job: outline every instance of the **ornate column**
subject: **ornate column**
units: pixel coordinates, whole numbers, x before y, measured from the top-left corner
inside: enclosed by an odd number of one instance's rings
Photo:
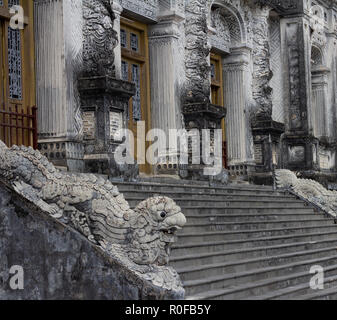
[[[239,47],[231,50],[231,54],[223,60],[224,88],[225,106],[227,109],[227,116],[226,125],[228,145],[228,162],[230,173],[232,177],[246,177],[251,170],[253,165],[253,159],[250,151],[252,140],[249,134],[249,113],[248,98],[251,91],[251,83],[249,79],[249,65],[251,49],[247,47]]]
[[[82,0],[69,0],[55,1],[34,0],[36,75],[37,89],[36,98],[38,110],[39,150],[50,159],[55,165],[71,171],[83,171],[83,147],[81,141],[83,128],[80,109],[79,96],[77,88],[77,77],[83,63],[82,56],[83,43],[82,28],[83,23],[82,12]]]
[[[158,24],[154,25],[149,28],[149,50],[151,93],[151,125],[153,129],[160,129],[164,131],[167,137],[169,137],[169,129],[182,129],[181,112],[181,99],[185,75],[184,74],[184,36],[182,32],[184,16],[183,7],[179,1],[170,1],[159,6]],[[155,173],[160,174],[178,174],[179,170],[179,154],[176,149],[170,150],[167,145],[164,154],[159,155],[159,163],[155,168]]]
[[[115,60],[114,59],[115,71],[115,75],[116,79],[121,79],[121,54],[120,33],[120,18],[121,14],[123,11],[123,7],[120,5],[119,0],[113,0],[112,7],[115,17],[113,23],[113,29],[116,33],[117,43],[115,46],[114,50],[114,54]]]
[[[330,71],[329,69],[323,66],[313,66],[311,73],[312,73],[312,112],[313,126],[313,130],[315,137],[320,138],[328,137],[329,133],[328,122],[327,115],[328,117],[327,102],[327,96],[328,82],[327,75]]]

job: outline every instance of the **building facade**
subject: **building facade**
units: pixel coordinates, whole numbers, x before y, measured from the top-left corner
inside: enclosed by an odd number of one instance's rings
[[[115,177],[133,178],[139,175],[168,175],[188,179],[210,179],[202,174],[205,164],[180,164],[181,154],[167,145],[162,148],[156,164],[118,165],[114,156],[123,139],[115,134],[120,128],[127,128],[133,132],[135,147],[132,152],[137,161],[142,155],[141,151],[151,144],[142,138],[142,133],[158,128],[168,135],[171,128],[191,132],[195,129],[222,129],[222,149],[223,167],[233,180],[241,180],[270,184],[273,166],[289,169],[327,184],[337,179],[336,145],[337,132],[337,0],[291,0],[287,1],[261,0],[50,0],[18,1],[0,0],[2,51],[1,62],[3,66],[1,99],[4,110],[13,103],[37,107],[38,148],[59,167],[72,171],[103,173]],[[20,3],[25,9],[25,27],[14,35],[9,26],[9,6]],[[13,92],[23,92],[18,95],[13,98]],[[20,57],[21,64],[14,62]]]

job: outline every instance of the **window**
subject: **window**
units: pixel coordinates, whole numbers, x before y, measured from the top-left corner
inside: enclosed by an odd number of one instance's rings
[[[221,56],[215,54],[211,54],[211,100],[212,104],[223,106],[223,93],[222,74],[222,69]]]
[[[14,144],[32,146],[36,146],[36,127],[35,123],[36,115],[34,106],[35,100],[34,52],[33,33],[33,1],[19,0],[0,0],[0,86],[0,139],[10,146]],[[24,30],[12,29],[9,25],[10,17],[9,9],[14,5],[22,5],[25,15]]]

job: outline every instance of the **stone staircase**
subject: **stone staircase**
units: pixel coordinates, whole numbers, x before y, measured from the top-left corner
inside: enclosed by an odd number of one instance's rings
[[[140,201],[154,195],[165,195],[174,199],[181,207],[188,220],[187,225],[179,234],[179,240],[172,250],[171,264],[179,273],[183,281],[186,292],[186,299],[192,300],[205,299],[255,299],[337,299],[337,225],[335,220],[293,196],[283,191],[274,191],[268,187],[248,185],[221,187],[211,187],[206,184],[171,180],[171,182],[160,182],[156,181],[132,183],[115,183],[133,208]],[[312,290],[309,286],[310,279],[314,276],[310,272],[311,267],[316,265],[323,266],[325,273],[325,290]]]

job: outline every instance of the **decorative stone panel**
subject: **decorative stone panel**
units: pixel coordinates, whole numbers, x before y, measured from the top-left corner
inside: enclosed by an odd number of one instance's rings
[[[84,139],[89,140],[95,139],[96,124],[95,113],[96,112],[90,111],[84,111],[83,114],[84,135]]]
[[[158,0],[119,0],[119,1],[121,5],[124,9],[133,13],[135,13],[145,18],[149,19],[153,21],[157,21],[158,9],[159,3],[158,5]]]

